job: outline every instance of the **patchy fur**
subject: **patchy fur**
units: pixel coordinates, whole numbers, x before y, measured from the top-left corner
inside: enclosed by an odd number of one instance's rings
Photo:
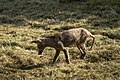
[[[66,61],[68,63],[70,63],[69,57],[69,53],[67,49],[65,48],[68,46],[72,44],[76,44],[76,45],[79,50],[81,54],[80,53],[80,58],[83,59],[85,57],[86,53],[85,47],[85,43],[88,37],[92,37],[93,38],[93,42],[91,46],[91,50],[95,40],[95,38],[89,31],[83,28],[74,28],[76,29],[71,29],[56,35],[55,33],[55,36],[47,38],[45,38],[38,40],[32,41],[32,43],[36,43],[37,45],[38,50],[38,54],[42,54],[43,51],[45,47],[53,47],[56,51],[56,53],[53,60],[53,63],[56,61],[59,55],[60,51],[63,51],[65,55]]]

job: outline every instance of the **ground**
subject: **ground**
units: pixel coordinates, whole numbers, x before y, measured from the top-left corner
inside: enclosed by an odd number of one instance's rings
[[[0,80],[119,80],[120,78],[120,6],[114,3],[114,5],[106,0],[100,0],[93,2],[91,2],[96,0],[91,0],[83,2],[60,3],[56,0],[10,0],[1,0],[0,3]],[[93,49],[90,51],[87,50],[87,56],[83,60],[79,58],[79,51],[74,44],[67,48],[70,53],[70,58],[71,64],[66,64],[64,55],[61,51],[58,61],[54,64],[51,63],[53,58],[55,54],[55,50],[49,47],[44,50],[43,55],[38,55],[37,52],[36,44],[31,44],[30,41],[40,38],[44,38],[44,37],[53,35],[56,33],[62,32],[69,29],[74,28],[78,28],[76,27],[80,27],[88,29],[95,36],[96,40]],[[86,45],[88,50],[91,43],[89,39]]]

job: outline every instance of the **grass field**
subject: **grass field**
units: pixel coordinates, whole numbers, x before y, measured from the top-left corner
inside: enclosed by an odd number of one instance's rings
[[[119,80],[120,78],[120,8],[119,3],[114,1],[114,4],[110,3],[107,3],[107,1],[98,0],[98,2],[92,2],[96,0],[90,0],[85,2],[63,3],[58,3],[57,0],[10,0],[1,0],[0,3],[0,80]],[[30,41],[52,35],[55,33],[62,32],[69,29],[74,28],[79,28],[77,27],[82,27],[88,29],[91,33],[95,35],[96,40],[92,51],[87,51],[88,54],[84,60],[79,59],[79,55],[78,53],[79,51],[74,44],[69,47],[67,47],[70,53],[70,59],[71,63],[67,64],[65,61],[64,55],[61,51],[58,61],[54,64],[51,63],[53,58],[55,54],[55,50],[54,49],[49,47],[44,50],[43,55],[37,55],[37,51],[36,44],[31,44]],[[89,48],[90,40],[88,42],[87,48]]]

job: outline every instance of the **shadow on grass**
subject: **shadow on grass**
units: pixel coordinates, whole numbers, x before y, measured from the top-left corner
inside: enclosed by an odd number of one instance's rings
[[[52,66],[54,65],[50,62],[45,62],[47,63],[43,63],[34,65],[22,66],[17,69],[25,70],[29,70],[37,68],[43,68],[45,66]]]

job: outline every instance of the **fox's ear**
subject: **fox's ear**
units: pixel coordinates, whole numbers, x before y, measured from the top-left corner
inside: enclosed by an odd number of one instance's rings
[[[31,43],[42,43],[42,41],[40,40],[35,40],[31,41]]]

